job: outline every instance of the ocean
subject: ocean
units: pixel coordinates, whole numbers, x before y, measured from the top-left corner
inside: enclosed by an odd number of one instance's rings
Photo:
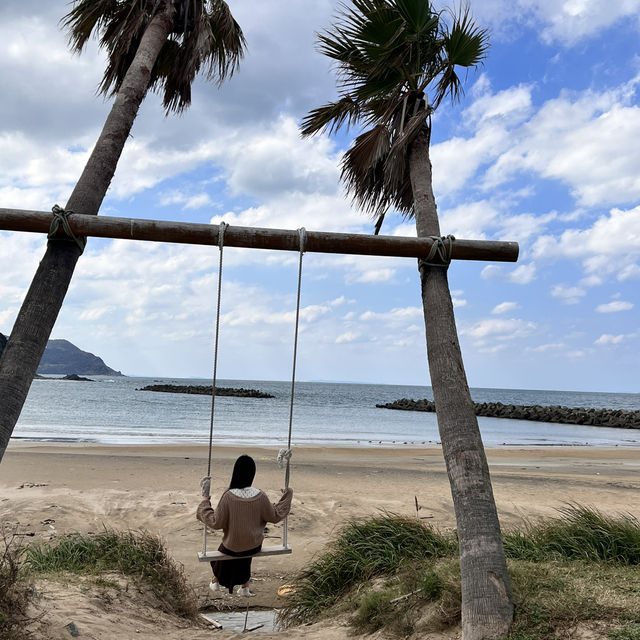
[[[151,384],[211,384],[208,380],[95,376],[93,382],[78,382],[55,379],[35,379],[13,435],[13,440],[93,443],[127,445],[178,443],[208,443],[211,398],[204,396],[138,391],[140,387]],[[404,398],[433,398],[429,386],[296,382],[292,444],[355,446],[439,445],[436,414],[378,409],[374,405]],[[214,443],[228,445],[260,445],[277,447],[286,446],[289,419],[290,381],[219,380],[218,386],[254,388],[274,395],[273,399],[217,397],[215,402]],[[486,447],[552,445],[557,446],[640,447],[640,431],[478,417],[482,437]],[[640,394],[597,393],[473,388],[471,392],[475,402],[501,402],[505,404],[531,404],[640,410]]]

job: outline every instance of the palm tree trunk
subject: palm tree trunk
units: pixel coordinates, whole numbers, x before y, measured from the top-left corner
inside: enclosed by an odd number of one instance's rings
[[[420,270],[429,367],[443,452],[450,483],[459,538],[462,591],[462,624],[464,640],[498,640],[506,637],[513,617],[511,590],[488,466],[467,381],[458,339],[446,268],[421,265]],[[432,187],[432,175],[427,134],[423,133],[413,143],[409,157],[417,233],[418,237],[441,236]]]
[[[0,361],[0,462],[3,457],[67,291],[81,251],[75,243],[65,239],[53,239],[48,242],[47,248],[23,303]],[[66,206],[67,210],[88,214],[97,214],[115,172],[117,164],[141,103],[148,89],[151,72],[160,51],[174,26],[170,6],[154,17],[145,32],[137,52],[125,77],[93,151]]]

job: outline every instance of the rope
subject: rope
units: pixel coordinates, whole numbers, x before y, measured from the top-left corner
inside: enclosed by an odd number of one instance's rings
[[[281,450],[278,456],[279,464],[281,464],[283,459],[286,459],[285,480],[285,489],[289,489],[291,449],[293,417],[295,382],[299,326],[302,270],[303,256],[305,251],[307,238],[306,229],[303,227],[298,230],[299,236],[299,257],[298,276],[295,325],[293,357],[291,387],[287,448]],[[283,546],[287,548],[288,524],[288,516],[284,518],[283,529]]]
[[[278,456],[278,464],[282,467],[283,461],[286,460],[285,481],[285,489],[289,489],[291,449],[296,368],[299,325],[303,256],[305,251],[307,235],[305,228],[298,229],[299,237],[299,260],[295,326],[293,358],[287,448],[280,449]],[[204,495],[209,493],[210,485],[213,439],[217,370],[217,363],[219,339],[219,330],[221,305],[222,271],[223,261],[224,233],[228,225],[221,221],[219,228],[219,263],[216,320],[212,385],[207,476],[201,482]],[[283,521],[283,546],[287,548],[288,526],[288,515]],[[206,524],[203,528],[203,554],[206,554],[207,531]]]
[[[70,210],[66,210],[56,204],[52,209],[53,217],[48,234],[48,239],[53,239],[69,241],[73,241],[79,248],[82,254],[83,253],[87,242],[85,237],[79,237],[74,234],[69,223],[69,218],[74,212]],[[57,235],[61,226],[66,237],[61,237]]]
[[[224,241],[224,235],[228,226],[225,222],[221,222],[218,228],[219,263],[218,274],[217,302],[215,331],[213,370],[212,381],[211,405],[208,455],[207,478],[209,479],[208,486],[203,486],[203,496],[206,489],[210,489],[210,484],[213,442],[214,422],[215,404],[217,377],[217,368],[219,337],[219,332],[221,309],[221,299],[222,277]],[[206,554],[207,529],[205,524],[203,527],[203,554]],[[207,490],[207,495],[211,492]]]
[[[425,258],[420,258],[418,262],[419,266],[431,266],[448,267],[451,261],[453,242],[456,238],[452,235],[442,236],[443,237],[433,236],[428,237],[433,241],[429,252]]]

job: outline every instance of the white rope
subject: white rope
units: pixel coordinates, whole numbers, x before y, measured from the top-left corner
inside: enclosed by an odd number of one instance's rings
[[[299,237],[299,257],[298,276],[295,325],[291,388],[290,401],[289,422],[287,448],[281,450],[278,456],[279,464],[281,460],[286,458],[285,479],[285,489],[289,489],[290,470],[291,448],[293,416],[295,389],[295,382],[299,325],[302,272],[303,257],[305,250],[307,237],[305,227],[298,229]],[[287,548],[288,526],[288,516],[286,516],[283,525],[283,546]]]
[[[298,230],[299,236],[299,259],[295,327],[292,372],[287,447],[280,449],[277,460],[281,468],[286,459],[285,480],[285,489],[289,489],[291,449],[295,387],[295,382],[299,325],[303,257],[306,245],[306,230],[302,228]],[[219,226],[219,262],[216,319],[211,403],[211,409],[207,476],[201,480],[202,495],[207,497],[210,493],[211,469],[213,440],[218,353],[221,306],[222,273],[223,261],[224,233],[228,225],[222,221]],[[284,518],[283,529],[283,546],[287,548],[288,528],[288,516]],[[206,555],[207,531],[206,524],[203,528],[203,545],[202,554]]]
[[[221,306],[222,273],[223,263],[224,235],[228,225],[224,222],[220,222],[218,229],[219,262],[218,275],[217,302],[216,316],[212,384],[210,422],[207,475],[201,482],[202,490],[202,496],[210,497],[211,468],[214,425],[215,402],[217,379],[217,368]],[[207,527],[203,524],[203,547],[202,552],[206,555],[207,535]]]

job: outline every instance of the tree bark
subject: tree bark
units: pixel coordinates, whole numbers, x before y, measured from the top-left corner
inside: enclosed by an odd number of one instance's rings
[[[0,361],[0,463],[3,457],[67,291],[81,251],[75,243],[66,239],[51,239],[23,303]],[[170,6],[153,18],[144,34],[139,47],[121,86],[99,137],[80,178],[66,205],[66,210],[86,214],[97,214],[115,172],[117,164],[141,103],[147,92],[153,66],[160,51],[173,27],[172,8]]]
[[[420,271],[429,367],[442,447],[451,489],[459,539],[462,592],[462,627],[464,640],[497,640],[506,638],[513,618],[510,584],[488,466],[474,408],[467,381],[458,339],[446,268],[421,264]],[[412,145],[409,160],[417,233],[419,237],[441,235],[432,187],[432,175],[427,134],[423,132]]]

